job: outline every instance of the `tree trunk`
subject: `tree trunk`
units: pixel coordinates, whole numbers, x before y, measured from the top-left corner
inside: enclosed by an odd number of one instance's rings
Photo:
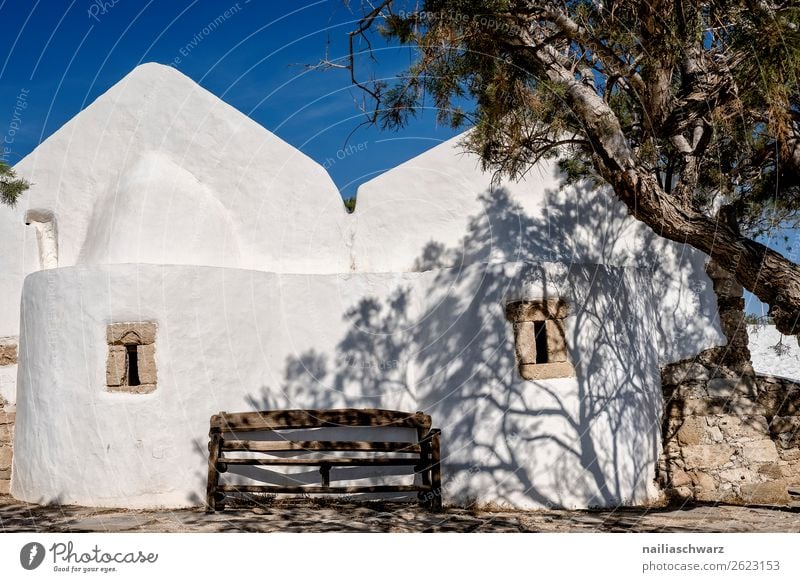
[[[779,331],[787,335],[797,335],[800,331],[800,268],[780,254],[753,240],[740,235],[723,220],[715,220],[698,212],[680,207],[663,192],[654,178],[645,172],[633,170],[623,171],[605,171],[605,176],[614,189],[616,194],[628,207],[633,216],[648,225],[658,234],[676,242],[688,244],[708,254],[723,268],[734,274],[739,282],[762,301],[770,305],[770,313]]]

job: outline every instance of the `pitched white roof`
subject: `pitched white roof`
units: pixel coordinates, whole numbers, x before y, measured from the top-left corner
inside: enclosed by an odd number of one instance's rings
[[[50,137],[17,165],[16,170],[34,184],[23,197],[19,209],[43,207],[54,210],[59,225],[59,266],[84,263],[133,262],[204,264],[307,273],[344,271],[350,268],[344,233],[347,217],[336,187],[323,167],[173,68],[151,63],[140,65]],[[23,232],[21,220],[14,229]]]

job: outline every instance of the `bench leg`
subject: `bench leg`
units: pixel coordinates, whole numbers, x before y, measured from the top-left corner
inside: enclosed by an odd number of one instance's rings
[[[442,495],[443,495],[441,480],[441,468],[440,437],[441,433],[438,429],[434,429],[434,433],[431,439],[431,482],[432,492],[430,509],[435,512],[441,512],[443,507]]]
[[[215,511],[218,507],[218,495],[217,488],[219,480],[219,474],[217,467],[221,442],[222,440],[220,432],[212,430],[209,445],[208,476],[206,498],[206,512],[211,513]]]
[[[418,440],[421,444],[420,463],[414,470],[420,474],[423,487],[430,488],[431,482],[430,473],[431,475],[430,466],[431,460],[430,449],[430,442],[425,438],[427,435],[418,429]],[[421,507],[430,508],[430,503],[431,491],[420,491],[417,496],[418,501]]]

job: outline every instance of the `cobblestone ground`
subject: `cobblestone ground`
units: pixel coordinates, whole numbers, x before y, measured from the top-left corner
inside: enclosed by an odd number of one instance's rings
[[[207,514],[200,509],[144,511],[66,506],[37,506],[17,501],[7,496],[0,496],[0,531],[7,532],[356,532],[800,532],[800,510],[717,505],[676,508],[622,508],[598,511],[479,511],[451,508],[440,514],[433,514],[409,504],[354,504],[330,502],[286,501]]]

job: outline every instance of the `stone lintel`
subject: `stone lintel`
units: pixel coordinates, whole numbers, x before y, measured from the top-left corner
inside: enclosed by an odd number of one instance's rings
[[[562,299],[543,299],[541,300],[527,300],[510,302],[506,306],[506,319],[512,322],[537,321],[545,321],[549,319],[565,319],[569,314],[569,305]]]
[[[152,322],[131,322],[129,323],[116,323],[107,325],[107,343],[110,345],[147,345],[155,343],[156,324]]]

